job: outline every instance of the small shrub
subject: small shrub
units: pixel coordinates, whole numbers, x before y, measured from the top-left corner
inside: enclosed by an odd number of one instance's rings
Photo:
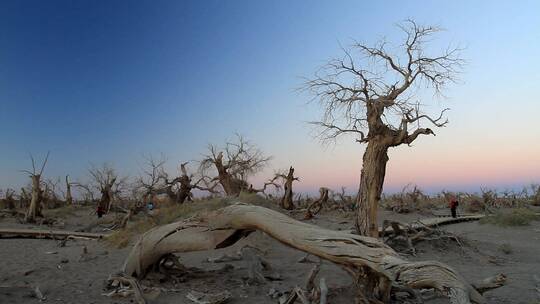
[[[484,211],[485,207],[485,205],[480,200],[473,198],[465,205],[465,209],[467,212],[476,213],[483,211]]]
[[[501,226],[524,226],[529,225],[531,221],[538,220],[540,219],[540,216],[534,212],[528,209],[522,208],[516,209],[508,213],[504,213],[500,212],[495,214],[491,216],[486,217],[480,220],[480,224],[489,224]]]

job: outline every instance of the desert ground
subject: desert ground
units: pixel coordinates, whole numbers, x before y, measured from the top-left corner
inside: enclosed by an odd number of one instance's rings
[[[105,240],[72,239],[64,242],[48,239],[0,238],[0,303],[132,303],[133,297],[106,297],[107,278],[121,269],[124,260],[138,236],[134,234],[124,248]],[[305,254],[282,244],[261,232],[255,232],[231,247],[212,251],[193,252],[179,255],[182,265],[198,268],[183,274],[166,274],[151,272],[140,282],[142,286],[155,287],[147,296],[149,303],[193,303],[185,296],[191,291],[210,293],[228,291],[233,295],[227,303],[279,303],[279,295],[288,292],[296,286],[305,286],[307,274],[320,259],[310,255],[300,263]],[[469,281],[479,280],[501,273],[507,276],[507,284],[484,294],[489,303],[534,304],[540,300],[534,275],[540,274],[540,221],[532,221],[529,225],[510,227],[475,222],[456,223],[441,228],[459,237],[459,243],[451,240],[423,241],[415,245],[417,255],[403,253],[406,260],[436,260],[450,265]],[[106,233],[102,225],[95,225],[96,217],[91,207],[65,207],[55,210],[45,210],[45,216],[58,219],[52,226],[22,224],[13,217],[0,217],[0,228],[57,229],[72,231],[88,230]],[[218,257],[224,253],[234,254],[244,245],[255,247],[261,256],[271,264],[276,277],[263,283],[253,284],[248,283],[246,262],[242,260],[219,263],[207,262],[208,258]],[[352,303],[353,294],[351,278],[345,271],[330,262],[322,261],[319,277],[325,278],[329,288],[328,302],[336,304]],[[353,213],[324,210],[307,222],[335,230],[353,230]],[[447,213],[445,208],[401,214],[381,209],[381,225],[383,219],[395,220],[406,223]],[[424,303],[449,303],[446,298],[438,297]],[[37,286],[45,299],[41,301],[35,296]],[[112,220],[116,215],[110,212],[102,221]],[[394,300],[394,303],[408,303],[403,300]],[[198,204],[197,200],[185,204]],[[539,212],[538,207],[529,207]],[[127,225],[138,225],[134,222]]]

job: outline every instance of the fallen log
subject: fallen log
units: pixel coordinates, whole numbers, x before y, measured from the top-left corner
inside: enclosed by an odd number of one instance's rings
[[[396,252],[379,239],[326,229],[313,225],[295,220],[281,213],[262,207],[240,204],[235,204],[210,213],[204,216],[157,227],[145,233],[134,246],[124,263],[123,270],[124,275],[141,278],[151,266],[159,262],[162,257],[171,253],[216,249],[230,246],[254,230],[259,230],[287,245],[340,265],[353,275],[361,273],[366,267],[378,275],[389,280],[393,285],[404,286],[414,289],[433,288],[449,298],[452,304],[486,303],[484,298],[464,279],[452,267],[436,261],[412,262],[405,260]]]
[[[404,230],[424,230],[428,228],[436,227],[464,222],[472,221],[476,221],[481,219],[485,217],[485,215],[468,215],[455,218],[449,217],[439,217],[423,219],[417,221],[407,225],[401,224],[398,227]],[[390,234],[394,234],[393,227],[391,226],[386,226],[382,225],[384,226],[379,228],[379,234],[381,237]]]
[[[58,230],[46,230],[24,229],[13,229],[5,228],[0,230],[0,238],[35,238],[62,239],[71,237],[74,238],[80,238],[97,239],[104,238],[105,234],[92,233],[82,232],[66,231]]]

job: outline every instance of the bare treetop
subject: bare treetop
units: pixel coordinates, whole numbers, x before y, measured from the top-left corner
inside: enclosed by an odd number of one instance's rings
[[[238,179],[244,180],[249,176],[257,173],[266,166],[271,157],[266,157],[261,150],[244,138],[244,137],[236,133],[236,141],[227,141],[223,150],[213,145],[208,146],[209,155],[206,155],[201,163],[201,169],[206,170],[212,167],[216,163],[221,163],[224,169],[232,176]]]
[[[448,122],[444,115],[446,109],[434,117],[422,112],[422,104],[416,100],[418,89],[432,89],[438,95],[447,84],[454,82],[464,62],[460,57],[460,48],[448,48],[435,55],[427,54],[426,43],[431,41],[432,36],[442,30],[438,27],[421,26],[410,19],[397,26],[404,34],[403,42],[394,46],[383,40],[371,47],[360,43],[353,44],[349,51],[344,48],[344,56],[339,59],[334,59],[320,69],[313,79],[306,81],[304,88],[313,94],[314,100],[318,101],[324,106],[324,114],[321,121],[312,123],[322,127],[321,137],[325,140],[347,133],[357,134],[359,142],[364,143],[385,127],[390,131],[401,132],[400,140],[392,144],[410,143],[420,134],[433,134],[432,129],[423,129],[418,126],[423,120],[440,128]]]
[[[208,148],[209,154],[204,157],[200,164],[200,173],[205,182],[219,182],[227,195],[238,195],[240,192],[249,188],[247,181],[248,177],[261,171],[271,158],[264,155],[262,151],[238,134],[236,134],[236,141],[228,141],[222,149],[210,144]]]

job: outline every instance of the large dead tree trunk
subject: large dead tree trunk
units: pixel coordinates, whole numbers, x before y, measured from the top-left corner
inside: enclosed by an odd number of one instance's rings
[[[332,140],[344,134],[354,134],[358,143],[368,143],[363,158],[363,166],[357,205],[358,209],[356,227],[359,233],[364,235],[377,236],[376,222],[377,208],[382,189],[386,168],[388,148],[405,144],[410,145],[421,135],[434,135],[432,129],[420,127],[425,121],[436,127],[444,127],[449,122],[444,118],[445,108],[437,118],[426,113],[422,102],[416,101],[419,87],[433,89],[437,94],[449,83],[455,82],[455,78],[463,63],[460,57],[460,49],[450,47],[441,53],[435,55],[429,54],[427,44],[440,29],[432,26],[420,26],[410,19],[398,26],[404,33],[404,39],[390,48],[390,42],[381,41],[373,46],[369,46],[359,43],[354,44],[350,51],[345,49],[345,56],[332,60],[317,73],[314,79],[308,81],[305,86],[324,107],[324,114],[321,120],[313,123],[321,127],[321,135],[323,139]]]
[[[414,289],[433,288],[450,298],[452,304],[485,303],[483,297],[453,269],[447,265],[435,261],[413,262],[405,260],[396,252],[379,239],[326,229],[295,220],[281,213],[262,207],[240,204],[236,204],[216,211],[198,219],[186,220],[154,228],[143,235],[134,246],[124,263],[123,270],[125,275],[142,278],[150,268],[161,260],[166,255],[173,253],[217,249],[230,246],[254,230],[259,230],[287,245],[338,264],[356,277],[368,269],[396,286],[403,286]]]
[[[357,215],[355,223],[357,231],[362,235],[374,237],[378,237],[377,211],[382,192],[388,158],[387,154],[388,146],[384,143],[379,143],[376,139],[372,139],[368,144],[363,156],[363,164],[359,189],[357,197]]]
[[[216,158],[214,163],[217,170],[218,174],[217,178],[223,189],[226,195],[231,196],[238,196],[242,190],[248,189],[248,186],[246,182],[235,177],[228,172],[229,167],[223,164],[223,154],[221,151]]]
[[[41,211],[42,197],[43,192],[40,186],[41,181],[40,180],[41,176],[38,174],[31,175],[32,186],[31,201],[25,217],[25,222],[35,222],[36,217],[41,217],[42,215]]]
[[[281,200],[280,202],[280,206],[286,210],[290,210],[294,209],[293,198],[293,189],[292,191],[293,182],[299,179],[294,177],[294,168],[291,166],[288,173],[285,177],[284,188],[284,195]]]
[[[73,203],[73,199],[71,189],[71,185],[69,181],[69,175],[66,175],[65,179],[66,185],[66,196],[65,194],[66,205],[72,205]]]
[[[101,197],[99,203],[98,201],[99,206],[104,212],[108,212],[110,210],[111,204],[113,198],[112,187],[113,187],[115,182],[116,182],[116,177],[111,179],[108,183],[103,184],[101,190]]]

